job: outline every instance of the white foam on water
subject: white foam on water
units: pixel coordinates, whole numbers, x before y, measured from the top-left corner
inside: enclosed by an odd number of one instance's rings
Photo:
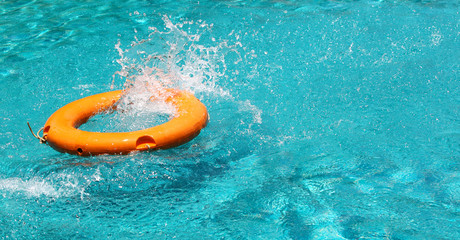
[[[87,195],[84,190],[93,182],[97,182],[103,179],[100,172],[97,168],[94,173],[88,177],[78,177],[73,174],[61,173],[54,173],[44,178],[36,176],[29,179],[24,179],[16,177],[6,178],[0,179],[0,192],[2,195],[17,193],[26,195],[28,197],[39,197],[43,196],[55,198],[64,197],[79,196],[83,199]]]
[[[4,192],[17,193],[17,192],[22,193],[30,197],[39,197],[43,195],[49,197],[56,197],[69,196],[74,194],[78,187],[78,183],[70,180],[70,181],[63,183],[63,185],[59,186],[54,185],[50,180],[46,180],[39,177],[35,177],[31,179],[24,180],[20,178],[12,178],[0,179],[0,191]]]
[[[27,180],[23,180],[19,178],[9,178],[5,179],[0,179],[0,191],[17,192],[22,192],[29,196],[37,197],[41,195],[50,196],[55,197],[59,195],[58,190],[53,187],[50,183],[44,180],[39,178],[35,178]]]

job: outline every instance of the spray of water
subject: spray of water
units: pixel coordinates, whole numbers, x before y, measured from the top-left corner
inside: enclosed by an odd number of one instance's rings
[[[149,34],[144,37],[136,36],[129,46],[123,50],[121,40],[114,46],[119,55],[117,63],[121,66],[120,70],[114,73],[111,87],[116,89],[123,88],[125,93],[118,103],[116,113],[102,115],[91,120],[99,122],[108,116],[111,120],[105,125],[104,129],[95,129],[99,131],[130,131],[137,130],[165,122],[175,115],[175,109],[163,101],[168,97],[165,90],[169,88],[174,88],[188,91],[193,93],[199,97],[200,94],[214,95],[232,98],[228,92],[216,84],[219,79],[226,76],[227,66],[227,61],[232,61],[232,64],[242,61],[240,53],[241,43],[237,41],[218,41],[212,35],[213,24],[208,24],[203,21],[187,21],[175,24],[166,16],[163,17],[164,27],[149,27]],[[89,122],[84,130],[95,130]],[[228,56],[232,56],[230,60]]]
[[[156,91],[161,92],[166,88],[176,88],[196,92],[205,92],[223,95],[229,94],[215,84],[217,80],[225,75],[227,68],[225,57],[230,51],[239,56],[238,48],[242,44],[238,42],[231,46],[228,41],[217,42],[210,34],[213,26],[202,21],[195,22],[191,21],[175,24],[165,15],[163,19],[165,25],[163,30],[153,27],[149,27],[150,33],[146,39],[135,38],[128,49],[123,50],[119,41],[115,47],[121,57],[117,60],[122,69],[114,74],[112,86],[115,86],[116,79],[120,78],[124,80],[123,88],[127,91],[128,96],[131,92],[139,93]],[[197,32],[192,34],[183,29],[193,29]]]
[[[168,97],[166,89],[173,88],[189,91],[199,97],[203,95],[232,98],[229,92],[218,86],[217,82],[222,78],[227,78],[227,60],[233,64],[243,61],[240,54],[242,46],[237,37],[232,40],[216,40],[212,34],[213,25],[200,20],[196,21],[186,21],[174,24],[168,17],[163,16],[163,26],[149,27],[146,36],[135,36],[133,41],[127,46],[123,47],[120,39],[115,47],[119,55],[117,62],[120,66],[120,70],[114,73],[111,88],[124,90],[124,94],[117,104],[117,112],[107,112],[91,118],[89,122],[81,127],[82,130],[105,132],[119,132],[139,130],[166,122],[174,117],[175,111],[173,106],[166,104],[164,100]]]

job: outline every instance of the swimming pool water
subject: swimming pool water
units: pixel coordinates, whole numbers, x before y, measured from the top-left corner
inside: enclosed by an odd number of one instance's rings
[[[156,1],[36,1],[0,1],[0,127],[0,236],[4,239],[396,239],[456,239],[460,237],[459,120],[459,7],[457,1]],[[208,108],[210,119],[208,126],[191,142],[173,149],[119,156],[77,157],[57,152],[33,138],[26,125],[27,120],[37,131],[52,113],[68,102],[97,93],[123,88],[131,89],[121,113],[95,119],[84,126],[87,130],[108,131],[111,127],[142,128],[144,122],[164,121],[170,112],[156,105],[148,110],[140,99],[149,91],[163,86],[176,87],[192,91]]]

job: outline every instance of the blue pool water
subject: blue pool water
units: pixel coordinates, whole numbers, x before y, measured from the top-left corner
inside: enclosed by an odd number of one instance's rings
[[[460,50],[459,5],[457,0],[423,1],[236,1],[59,1],[55,0],[17,1],[0,1],[0,158],[0,236],[4,239],[454,239],[460,238],[460,121],[459,68]],[[192,91],[208,108],[210,119],[208,126],[191,142],[173,149],[119,156],[101,156],[85,158],[59,153],[33,139],[26,125],[27,120],[37,131],[52,113],[68,102],[97,93],[124,88],[129,90],[117,113],[99,116],[81,127],[91,131],[127,131],[166,121],[174,114],[167,106],[147,103],[148,93],[160,86],[175,87]]]

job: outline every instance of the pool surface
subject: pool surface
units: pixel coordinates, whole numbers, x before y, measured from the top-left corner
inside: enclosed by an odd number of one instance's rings
[[[459,80],[460,50],[459,5],[457,0],[421,1],[327,1],[323,0],[283,1],[168,1],[61,1],[55,0],[17,1],[0,1],[0,238],[6,239],[460,239],[460,85]],[[209,125],[192,141],[177,148],[119,156],[80,157],[57,152],[35,139],[28,130],[27,121],[36,130],[43,126],[49,116],[66,103],[91,95],[116,89],[126,89],[127,93],[116,112],[98,115],[80,128],[90,131],[131,131],[168,121],[175,113],[167,104],[149,102],[152,93],[165,87],[173,87],[191,91],[207,106],[210,117]]]

